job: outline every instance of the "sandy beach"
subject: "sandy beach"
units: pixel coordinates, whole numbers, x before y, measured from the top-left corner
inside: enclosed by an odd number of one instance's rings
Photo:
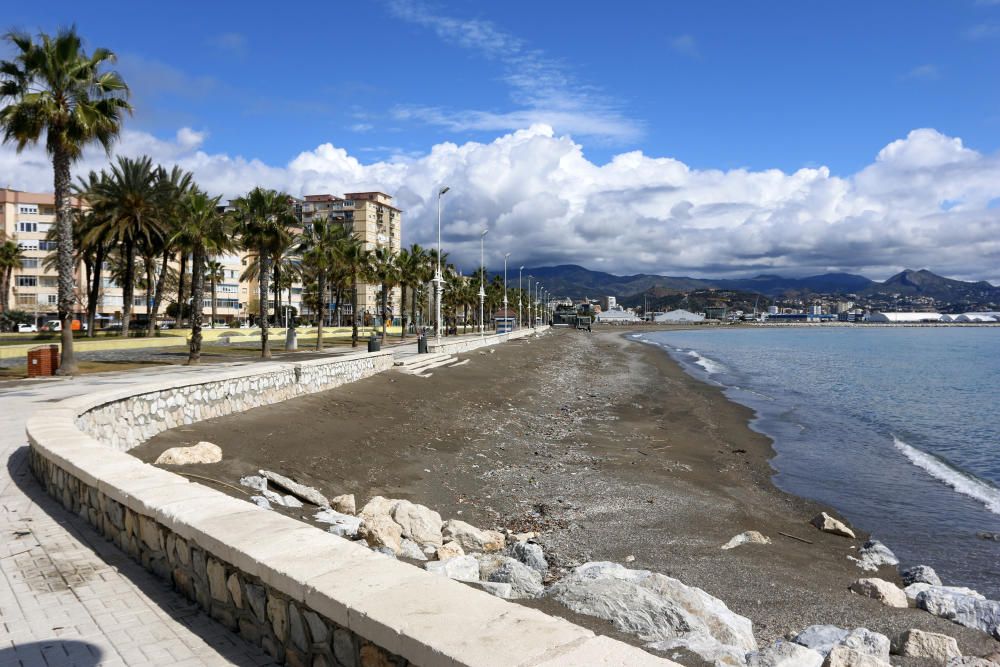
[[[265,467],[317,488],[329,497],[354,492],[360,505],[374,495],[407,499],[483,528],[538,530],[550,564],[548,579],[591,559],[613,561],[666,574],[721,598],[732,610],[751,619],[760,645],[813,624],[865,627],[889,636],[914,627],[955,637],[964,655],[986,655],[1000,646],[984,633],[958,626],[916,609],[893,609],[850,592],[847,587],[861,576],[877,576],[900,583],[895,568],[865,574],[850,559],[863,542],[818,532],[808,520],[824,507],[779,491],[771,484],[771,442],[748,427],[750,411],[727,400],[718,388],[694,380],[660,349],[625,338],[623,330],[584,332],[561,330],[536,340],[522,340],[464,355],[471,362],[461,367],[438,369],[427,379],[392,371],[330,391],[163,433],[131,453],[151,462],[166,448],[207,440],[223,448],[223,462],[172,469],[237,484],[240,477]],[[641,644],[597,619],[575,615],[557,603],[543,598],[527,602],[606,634]],[[735,534],[754,529],[770,537],[772,544],[720,549]],[[670,652],[682,664],[704,664],[692,654]],[[893,657],[894,665],[924,664]],[[300,518],[310,513],[280,509]]]

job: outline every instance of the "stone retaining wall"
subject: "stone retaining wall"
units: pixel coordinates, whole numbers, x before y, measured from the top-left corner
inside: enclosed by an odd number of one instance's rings
[[[437,343],[432,339],[428,339],[428,353],[447,353],[454,354],[471,351],[482,347],[495,345],[520,338],[533,335],[540,335],[549,329],[549,325],[543,325],[533,329],[527,328],[519,329],[507,334],[496,334],[480,337],[464,336],[457,340],[443,339],[441,343]]]
[[[206,369],[196,380],[166,381],[72,398],[40,410],[27,421],[32,470],[48,492],[136,560],[197,603],[213,617],[286,664],[339,667],[480,666],[674,665],[669,661],[555,618],[403,563],[289,517],[266,510],[136,459],[123,451],[168,428],[320,391],[385,370],[394,363],[390,352],[289,363],[255,364],[243,369]]]

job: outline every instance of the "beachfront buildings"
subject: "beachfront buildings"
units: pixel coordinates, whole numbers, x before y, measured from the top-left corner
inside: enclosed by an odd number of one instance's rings
[[[46,261],[57,245],[46,238],[56,221],[53,194],[0,189],[0,228],[3,237],[15,241],[22,251],[20,266],[14,269],[9,290],[9,308],[30,314],[38,326],[57,317],[57,274],[54,264],[47,266]],[[331,195],[311,195],[291,201],[300,225],[292,231],[298,231],[315,220],[329,216],[343,221],[368,250],[386,246],[396,255],[401,247],[402,211],[394,206],[392,196],[379,192],[355,192],[339,197]],[[248,322],[258,311],[258,285],[256,279],[242,279],[250,260],[246,252],[235,251],[210,258],[220,266],[216,280],[216,317],[219,324],[231,325]],[[269,310],[276,313],[279,323],[283,324],[286,315],[299,315],[307,319],[312,315],[305,303],[302,282],[294,280],[282,288],[279,309],[272,294],[269,299]],[[123,308],[122,288],[104,270],[98,312],[102,323],[120,321]],[[362,284],[359,289],[358,314],[368,322],[378,315],[379,286]],[[84,269],[81,261],[75,277],[77,288],[76,307],[82,321],[86,305]],[[133,315],[140,324],[148,317],[145,290],[136,288],[133,299]],[[174,289],[160,309],[161,322],[175,320],[177,295]],[[209,276],[206,276],[205,293],[202,306],[206,324],[211,321],[212,305]],[[351,308],[349,295],[345,294],[339,312],[343,324],[350,324]],[[388,300],[395,316],[399,310],[399,288],[394,288]],[[332,314],[334,304],[330,303],[328,324],[335,324]],[[190,284],[190,266],[186,263],[187,290]],[[176,272],[181,267],[175,261],[170,268]]]

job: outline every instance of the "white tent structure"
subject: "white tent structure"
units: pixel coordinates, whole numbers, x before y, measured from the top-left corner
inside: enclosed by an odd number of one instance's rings
[[[603,311],[596,316],[596,322],[608,324],[626,324],[640,322],[640,318],[633,313],[624,310],[612,309],[613,310]]]
[[[993,323],[1000,322],[1000,313],[990,312],[972,312],[954,316],[953,322],[968,323]]]
[[[704,315],[695,313],[681,309],[678,309],[657,315],[653,321],[657,323],[686,323],[703,322],[705,319]]]
[[[942,314],[934,312],[873,312],[868,317],[868,321],[878,323],[909,323],[938,322],[942,321]]]

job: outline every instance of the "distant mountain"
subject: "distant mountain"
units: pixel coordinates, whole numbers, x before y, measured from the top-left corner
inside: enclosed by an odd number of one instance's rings
[[[816,294],[846,294],[873,295],[881,293],[931,297],[937,300],[952,303],[964,302],[975,303],[1000,302],[1000,289],[985,281],[967,282],[941,277],[927,270],[906,270],[881,283],[856,274],[842,273],[830,273],[800,278],[789,278],[778,275],[764,274],[751,278],[737,279],[706,279],[648,274],[620,276],[598,271],[593,271],[579,265],[561,265],[550,267],[525,268],[522,273],[526,282],[529,274],[551,294],[576,298],[612,296],[621,299],[638,295],[641,303],[641,294],[655,289],[660,296],[664,291],[689,292],[700,290],[720,289],[763,294],[771,298],[785,296]]]

